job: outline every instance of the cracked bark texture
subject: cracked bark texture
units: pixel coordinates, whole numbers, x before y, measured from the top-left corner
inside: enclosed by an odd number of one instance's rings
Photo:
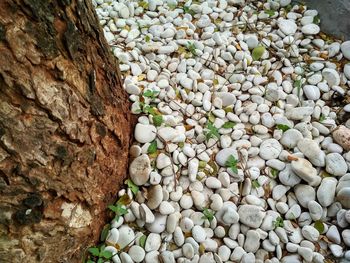
[[[120,74],[103,35],[90,0],[0,0],[0,262],[81,262],[85,249],[97,241],[100,231],[108,216],[105,211],[106,205],[112,201],[126,172],[131,128],[131,121],[127,97],[123,92]]]

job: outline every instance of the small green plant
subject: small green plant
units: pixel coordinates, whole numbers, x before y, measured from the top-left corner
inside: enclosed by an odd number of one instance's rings
[[[206,140],[208,141],[211,138],[217,137],[219,140],[220,136],[220,135],[218,131],[218,128],[217,128],[209,121],[206,128],[207,131],[205,131]]]
[[[145,246],[145,245],[147,237],[146,235],[142,235],[139,240],[139,244],[143,249]]]
[[[236,124],[236,123],[229,121],[225,122],[222,126],[222,128],[228,129],[233,128]]]
[[[192,15],[192,16],[196,14],[195,13],[192,9],[191,10],[189,6],[183,6],[183,10],[185,14],[186,13]]]
[[[320,17],[321,16],[317,15],[315,17],[314,15],[313,22],[315,24],[320,24]]]
[[[279,172],[279,171],[273,168],[271,168],[270,173],[273,178],[276,178],[278,176]]]
[[[159,93],[158,91],[152,90],[146,90],[143,94],[144,97],[149,97],[147,98],[155,99]]]
[[[203,211],[204,217],[203,215],[202,219],[208,219],[209,223],[210,222],[214,219],[214,213],[210,210],[206,208],[205,207]]]
[[[278,124],[277,123],[276,128],[283,131],[284,132],[290,129],[291,128],[287,125],[283,124]]]
[[[151,39],[149,35],[146,35],[145,38],[145,42],[148,42],[146,43],[150,42]]]
[[[114,212],[115,212],[116,216],[115,217],[116,220],[118,220],[120,216],[127,214],[128,211],[123,206],[119,204],[115,204],[117,205],[109,205],[108,208]]]
[[[323,222],[320,220],[316,220],[314,224],[314,228],[321,234],[324,232],[325,228]]]
[[[237,174],[238,172],[237,166],[238,162],[238,160],[232,155],[230,155],[226,161],[225,164],[225,166],[231,169],[232,171],[233,172]]]
[[[258,46],[254,48],[252,52],[252,56],[253,60],[258,61],[256,60],[260,60],[260,59],[263,55],[265,51],[266,50],[264,46]]]
[[[156,140],[155,140],[151,142],[147,150],[148,155],[149,154],[152,154],[156,152],[157,150],[157,144]]]
[[[113,256],[112,252],[108,251],[105,250],[105,246],[103,245],[100,247],[90,247],[88,250],[91,256],[89,257],[91,258],[87,260],[87,263],[93,263],[97,262],[98,263],[102,263],[112,258]]]
[[[189,42],[188,41],[186,48],[193,56],[196,56],[197,52],[196,54],[196,48],[194,44],[195,43]]]
[[[264,13],[268,15],[270,16],[268,17],[271,17],[275,15],[275,11],[273,10],[265,10]]]
[[[294,85],[297,89],[297,95],[299,99],[300,102],[301,98],[301,92],[302,84],[302,80],[300,79],[301,80],[296,80],[294,83]]]
[[[161,115],[153,115],[153,124],[157,127],[161,126],[161,125],[163,122],[163,116]]]
[[[128,187],[132,192],[132,193],[136,195],[139,191],[139,188],[132,180],[128,179],[127,178],[126,183]]]
[[[252,180],[252,187],[255,189],[260,187],[261,186],[259,182],[256,180]]]
[[[323,122],[326,118],[326,116],[322,114],[321,113],[319,120],[321,122]]]
[[[277,217],[275,221],[273,221],[273,223],[275,227],[275,228],[280,227],[284,227],[284,221],[282,217]]]
[[[100,235],[100,241],[103,242],[106,240],[108,234],[111,227],[111,225],[109,224],[105,224],[103,228]]]

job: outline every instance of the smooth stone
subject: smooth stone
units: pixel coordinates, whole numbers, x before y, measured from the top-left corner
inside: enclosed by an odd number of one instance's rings
[[[284,146],[288,148],[294,148],[301,139],[303,139],[303,136],[300,131],[299,131],[295,129],[288,129],[288,130],[284,132],[281,139],[280,138],[280,143]]]
[[[116,228],[112,228],[109,232],[107,238],[106,237],[106,242],[111,245],[115,245],[118,241],[119,237],[119,230]]]
[[[168,202],[166,201],[162,201],[159,207],[159,212],[163,215],[167,215],[171,214],[175,212],[175,208]]]
[[[350,187],[344,187],[346,188],[342,188],[337,194],[337,200],[341,203],[344,208],[350,209]]]
[[[194,250],[193,246],[189,243],[185,243],[182,247],[182,252],[185,257],[189,259],[192,259],[194,256]]]
[[[340,234],[337,227],[335,225],[331,225],[328,230],[326,234],[327,238],[331,241],[337,244],[340,244],[341,243],[341,239]]]
[[[318,87],[313,85],[305,85],[303,88],[305,96],[308,98],[306,99],[313,100],[317,100],[319,99],[321,95],[320,91]]]
[[[301,120],[306,117],[311,116],[314,110],[313,111],[313,107],[294,107],[296,108],[291,108],[286,110],[285,117],[286,117],[290,120]]]
[[[168,155],[164,154],[165,153],[161,153],[157,156],[156,163],[157,169],[162,169],[167,167],[171,165],[171,160]]]
[[[147,230],[153,233],[157,233],[159,234],[163,232],[165,230],[166,226],[167,217],[166,215],[162,215],[158,213],[156,214],[155,215],[155,221],[154,219],[153,223],[147,224],[145,225]]]
[[[144,143],[151,142],[156,138],[157,130],[154,125],[146,125],[139,123],[138,123],[135,128],[135,133],[134,131],[135,139],[135,140],[141,143]]]
[[[342,256],[343,254],[343,249],[340,245],[334,244],[330,244],[329,247],[330,250],[334,256],[338,258]]]
[[[327,177],[322,180],[320,185],[317,191],[317,198],[319,202],[323,207],[327,207],[331,205],[334,201],[336,191],[337,181],[336,179],[331,177]]]
[[[163,199],[163,191],[161,185],[156,185],[148,188],[148,195],[147,206],[152,210],[157,208],[161,203]]]
[[[200,243],[200,242],[204,242],[206,240],[207,236],[206,232],[205,231],[201,226],[197,225],[195,225],[192,229],[192,236],[196,241]]]
[[[314,242],[318,240],[320,234],[319,233],[317,229],[312,226],[307,225],[309,226],[304,226],[302,229],[302,235],[308,240],[312,242]]]
[[[126,225],[122,225],[119,229],[119,235],[118,244],[120,248],[122,248],[126,247],[126,246],[131,244],[131,242],[135,239],[135,235],[133,229]]]
[[[342,156],[338,153],[331,153],[326,155],[326,171],[331,174],[335,176],[340,176],[344,175],[347,171],[348,170],[348,166],[346,162]]]
[[[346,246],[350,247],[350,230],[348,229],[346,229],[342,231],[342,237],[344,242]]]
[[[340,83],[340,78],[339,73],[335,70],[330,68],[326,68],[322,70],[322,75],[327,82],[330,87],[334,86],[338,86]]]
[[[350,151],[350,129],[342,125],[341,125],[337,127],[337,128],[332,134],[334,140],[346,151]]]
[[[228,160],[229,156],[233,155],[238,161],[238,154],[236,148],[230,147],[231,148],[226,148],[221,150],[216,154],[215,159],[218,165],[222,166],[224,167],[227,160]]]
[[[296,33],[297,27],[296,23],[292,20],[288,19],[282,19],[277,22],[277,23],[280,30],[286,35],[291,35]]]
[[[349,81],[350,79],[350,64],[346,64],[343,69],[344,74]]]
[[[153,251],[157,251],[159,248],[161,244],[161,236],[159,234],[155,233],[150,233],[147,237],[145,244],[145,251],[148,252]]]
[[[162,251],[160,255],[161,261],[163,263],[174,263],[176,262],[173,254],[171,251],[163,251],[163,253]]]
[[[146,206],[148,205],[142,204],[141,204],[139,208],[140,213],[140,217],[147,223],[151,223],[154,222],[155,218],[153,212]]]
[[[313,257],[313,253],[312,249],[305,247],[298,247],[298,253],[305,261],[306,262],[312,262]]]
[[[318,25],[314,24],[307,24],[309,25],[304,25],[301,29],[301,30],[304,34],[311,35],[315,35],[319,33],[320,31],[320,27]]]
[[[140,186],[145,184],[148,181],[150,173],[152,169],[151,167],[149,158],[147,154],[144,154],[134,159],[131,163],[129,169],[130,178],[135,184]]]
[[[308,160],[301,158],[296,159],[298,160],[293,160],[291,164],[292,169],[295,174],[296,174],[302,179],[307,182],[312,186],[317,186],[321,182],[321,178],[317,175],[317,171]]]
[[[131,246],[128,252],[129,255],[133,261],[138,263],[143,261],[143,260],[145,256],[145,252],[143,248],[139,246],[135,245],[133,246]]]
[[[262,211],[262,208],[254,205],[242,205],[238,208],[239,220],[240,222],[252,228],[257,228],[260,226],[265,215],[265,213],[266,212]]]
[[[288,164],[287,163],[286,168],[279,172],[278,177],[281,182],[282,183],[287,186],[291,186],[292,187],[300,183],[302,179],[293,172],[290,164]]]
[[[244,245],[244,247],[243,247],[246,252],[250,252],[254,253],[259,249],[260,245],[260,236],[258,232],[254,230],[250,230],[246,233],[245,237],[246,237]]]
[[[300,184],[294,187],[294,192],[299,204],[303,207],[307,208],[310,201],[314,201],[316,195],[315,190],[312,186]]]
[[[308,207],[310,214],[311,217],[313,221],[316,221],[321,219],[323,214],[323,209],[321,205],[316,202],[316,201],[313,200],[308,203]]]
[[[274,159],[278,158],[278,157],[282,150],[282,147],[280,143],[275,139],[267,139],[262,142],[260,146],[260,150],[259,154],[262,159],[267,160]]]
[[[316,141],[312,140],[313,139],[304,138],[299,141],[297,145],[298,149],[306,156],[313,165],[321,167],[325,166],[325,154],[321,149]]]
[[[348,58],[346,59],[350,60],[350,41],[346,41],[342,43],[341,46],[341,50],[345,58]]]

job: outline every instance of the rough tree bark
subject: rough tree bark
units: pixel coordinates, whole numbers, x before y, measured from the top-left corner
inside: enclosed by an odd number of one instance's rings
[[[85,249],[97,240],[102,226],[106,219],[105,208],[107,203],[111,202],[126,171],[131,125],[127,97],[122,90],[120,75],[101,30],[90,0],[0,0],[0,262],[80,262]]]

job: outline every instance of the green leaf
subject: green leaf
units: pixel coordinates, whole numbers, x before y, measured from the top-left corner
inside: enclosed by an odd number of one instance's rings
[[[115,212],[117,220],[120,216],[127,214],[128,212],[128,210],[124,208],[123,208],[121,204],[116,204],[118,205],[109,205],[108,208],[114,212]]]
[[[224,123],[222,127],[223,128],[228,129],[233,128],[236,124],[236,123],[229,121],[228,121]]]
[[[324,225],[322,221],[320,220],[316,220],[314,224],[314,228],[321,234],[323,233],[325,228],[324,229]]]
[[[314,15],[313,22],[315,24],[320,24],[320,17],[321,16],[317,15],[315,17]]]
[[[237,174],[238,172],[237,166],[238,162],[238,160],[232,155],[230,155],[226,161],[225,164],[226,167],[230,168],[233,172]]]
[[[149,35],[146,35],[145,37],[145,41],[148,42],[150,42],[151,39]]]
[[[98,263],[103,263],[104,262],[103,258],[99,258],[97,262]]]
[[[196,48],[194,44],[195,43],[188,42],[187,47],[186,45],[187,50],[193,54],[195,57],[196,55]]]
[[[156,127],[162,126],[161,125],[163,122],[163,116],[161,115],[157,115],[153,116],[153,122]]]
[[[255,189],[261,186],[257,180],[252,180],[252,187]]]
[[[204,214],[203,219],[208,219],[209,223],[210,222],[214,219],[214,213],[208,209],[206,208],[204,208],[203,213]]]
[[[148,155],[149,154],[152,154],[156,152],[157,150],[157,144],[156,140],[155,140],[151,142],[147,150]]]
[[[275,178],[278,176],[279,172],[279,171],[273,168],[270,170],[270,172],[272,177]]]
[[[95,247],[90,247],[88,250],[88,252],[92,254],[94,256],[99,256],[100,253],[99,248]]]
[[[282,217],[277,217],[275,222],[274,220],[273,223],[275,227],[275,228],[280,227],[284,227],[284,221]]]
[[[132,180],[128,179],[126,181],[128,187],[132,192],[132,193],[136,195],[139,191],[139,188]]]
[[[178,145],[181,149],[182,148],[184,147],[184,142],[179,142]]]
[[[95,263],[93,260],[89,259],[85,262],[88,263]]]
[[[146,90],[143,94],[144,97],[153,97],[154,95],[154,91],[150,90]]]
[[[283,131],[284,132],[290,129],[291,128],[287,125],[282,124],[278,124],[277,123],[276,128]]]
[[[139,244],[143,249],[145,246],[145,244],[147,237],[146,235],[142,235],[139,240]]]
[[[113,255],[112,252],[104,250],[104,252],[103,250],[100,254],[100,257],[102,257],[106,259],[108,259],[112,258]]]
[[[220,135],[217,128],[209,121],[206,128],[209,131],[205,132],[206,138],[208,141],[211,138],[215,137],[214,136],[218,138],[219,139],[220,139]]]
[[[192,16],[196,13],[192,10],[191,10],[189,6],[185,6],[183,7],[184,13],[185,13],[191,14]]]
[[[269,15],[269,17],[271,17],[275,15],[275,11],[273,10],[265,10],[264,13]]]
[[[321,122],[323,122],[326,118],[326,116],[322,114],[321,113],[319,120]]]
[[[110,224],[105,224],[103,228],[100,235],[100,241],[103,242],[106,240],[108,233],[110,229]]]
[[[252,52],[252,56],[253,60],[259,60],[261,58],[265,51],[265,47],[263,46],[257,46],[259,47],[255,47]]]
[[[215,120],[215,115],[214,117],[213,113],[210,112],[208,116],[208,119],[212,124]]]

